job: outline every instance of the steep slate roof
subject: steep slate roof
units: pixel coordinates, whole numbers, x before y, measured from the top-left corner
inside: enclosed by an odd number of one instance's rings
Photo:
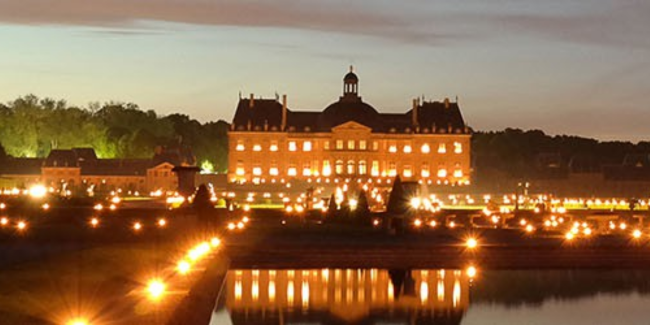
[[[175,152],[164,152],[156,155],[151,159],[98,159],[92,148],[75,148],[62,150],[60,149],[52,150],[46,159],[39,164],[37,174],[41,174],[40,166],[51,167],[81,167],[81,175],[120,176],[145,176],[147,170],[164,162],[168,162],[174,165],[180,163],[179,153]]]
[[[294,131],[303,132],[307,129],[312,132],[330,132],[333,127],[351,121],[365,125],[371,128],[373,132],[382,133],[394,132],[399,133],[405,133],[406,129],[415,130],[412,119],[412,109],[403,114],[387,113],[380,113],[373,107],[365,102],[355,93],[346,93],[337,101],[329,105],[321,112],[297,111],[287,110],[286,130],[290,132]],[[246,98],[239,101],[232,124],[235,131],[247,131],[280,130],[282,122],[282,105],[278,100],[270,99],[254,99],[252,103],[250,98]],[[465,124],[458,103],[431,101],[426,101],[419,103],[417,108],[418,112],[417,125],[422,130],[426,129],[433,133],[448,133],[450,128],[453,133],[466,133]]]
[[[275,100],[267,99],[254,99],[251,106],[251,99],[240,99],[233,121],[233,123],[238,129],[241,125],[246,129],[250,120],[251,128],[258,127],[263,131],[266,123],[270,129],[272,125],[280,129],[282,116],[282,104]]]
[[[45,160],[41,158],[9,158],[0,164],[0,175],[41,175],[41,168]]]
[[[51,150],[48,156],[45,160],[44,167],[78,167],[79,158],[76,153],[72,150],[68,149],[55,149]]]
[[[112,176],[116,175],[121,176],[145,176],[147,169],[153,167],[153,163],[151,159],[98,159],[94,161],[84,161],[80,162],[81,170],[81,175],[97,175]]]

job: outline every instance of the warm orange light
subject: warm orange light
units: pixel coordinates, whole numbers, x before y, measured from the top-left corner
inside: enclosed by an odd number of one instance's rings
[[[422,225],[422,221],[419,219],[415,219],[414,222],[414,226],[416,227],[420,227]]]
[[[0,203],[0,210],[4,210],[6,208],[6,204],[4,203]]]
[[[136,231],[138,231],[142,229],[142,226],[140,222],[136,222],[135,224],[134,222],[133,229]]]
[[[183,260],[178,263],[177,268],[178,273],[179,273],[183,275],[188,274],[191,268],[191,264],[188,262]]]
[[[568,240],[569,240],[569,241],[574,239],[575,237],[574,233],[572,232],[568,232],[567,234],[566,232],[565,239]]]
[[[466,244],[467,248],[472,249],[476,248],[478,245],[478,241],[474,238],[471,237],[467,239]]]
[[[213,237],[210,242],[212,247],[216,247],[220,246],[221,242],[221,240],[219,238],[215,237]]]
[[[36,198],[43,198],[46,194],[47,196],[47,189],[45,186],[38,184],[31,187],[30,188],[28,192],[31,197]]]
[[[25,221],[21,221],[17,223],[17,229],[21,231],[26,229],[27,227],[27,223]]]
[[[101,211],[103,209],[103,205],[101,204],[96,204],[93,208],[98,211]]]
[[[637,229],[633,231],[633,234],[632,234],[635,239],[639,239],[642,235],[642,232],[639,230]]]
[[[433,228],[437,226],[437,222],[434,220],[433,220],[429,222],[429,226]]]
[[[48,203],[44,203],[42,206],[42,209],[46,211],[49,210],[50,206]]]
[[[229,231],[230,230],[234,230],[236,227],[236,225],[232,222],[230,222],[227,227]]]
[[[477,274],[477,269],[473,266],[469,266],[466,271],[467,276],[470,278],[474,278]]]
[[[528,224],[525,229],[527,231],[525,232],[531,233],[536,229],[530,224]]]
[[[167,221],[163,218],[162,218],[158,220],[157,225],[160,227],[165,227],[167,223]]]
[[[373,226],[378,226],[380,223],[381,222],[377,219],[374,219],[373,222]]]
[[[242,222],[238,222],[237,225],[237,229],[241,229],[240,230],[244,228],[244,223]]]
[[[90,222],[91,226],[93,227],[97,227],[99,224],[99,219],[97,218],[92,218]]]
[[[89,323],[86,319],[82,318],[74,318],[66,323],[66,325],[89,325]]]
[[[166,285],[159,279],[153,279],[151,280],[150,280],[147,286],[147,293],[150,299],[155,300],[159,300],[164,294],[166,290]]]
[[[9,219],[5,217],[2,217],[0,220],[0,225],[5,226],[9,223]]]
[[[246,216],[245,215],[242,219],[242,222],[247,223],[251,220]]]

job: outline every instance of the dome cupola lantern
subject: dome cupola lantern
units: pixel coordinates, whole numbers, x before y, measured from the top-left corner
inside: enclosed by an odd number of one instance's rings
[[[354,98],[358,97],[358,79],[357,75],[353,72],[353,66],[350,66],[350,71],[345,75],[344,80],[344,84],[343,93],[344,97],[354,97]]]

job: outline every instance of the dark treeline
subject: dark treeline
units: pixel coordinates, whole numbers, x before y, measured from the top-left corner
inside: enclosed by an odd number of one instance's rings
[[[510,128],[503,131],[491,132],[474,132],[472,140],[472,155],[477,176],[485,178],[506,176],[518,178],[535,177],[548,165],[557,164],[557,169],[566,169],[572,165],[597,171],[599,166],[622,164],[627,156],[635,154],[650,154],[650,142],[644,141],[636,143],[617,141],[599,141],[594,139],[563,135],[550,136],[539,130],[524,131]]]
[[[174,114],[166,116],[159,116],[152,110],[142,110],[136,104],[109,102],[102,105],[94,103],[85,108],[70,106],[64,100],[41,99],[33,95],[28,95],[17,99],[5,105],[0,104],[0,145],[0,160],[4,152],[8,155],[16,157],[45,157],[53,149],[68,149],[74,147],[93,147],[100,158],[149,158],[153,156],[155,148],[161,146],[173,147],[190,146],[199,164],[212,165],[216,171],[225,171],[227,167],[227,136],[228,124],[224,121],[201,123],[183,114]]]

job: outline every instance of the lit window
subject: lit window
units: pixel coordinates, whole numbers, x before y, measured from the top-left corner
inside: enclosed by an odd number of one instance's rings
[[[288,176],[295,176],[297,175],[297,171],[295,167],[289,167],[287,173]]]
[[[458,154],[462,153],[462,144],[459,142],[454,142],[454,153]]]
[[[403,149],[404,153],[411,153],[412,151],[412,147],[409,145],[405,145]]]
[[[262,168],[258,166],[257,166],[253,168],[253,175],[258,176],[262,175]]]
[[[431,177],[430,176],[429,165],[426,163],[425,162],[422,166],[421,171],[421,176],[425,178]]]
[[[288,144],[288,150],[293,152],[297,150],[297,146],[295,141],[290,141]]]
[[[304,141],[303,144],[303,151],[308,152],[312,150],[312,145],[311,141]]]
[[[359,150],[366,150],[367,148],[367,144],[366,140],[360,140],[359,143]]]
[[[323,146],[324,150],[329,150],[330,148],[330,144],[329,140],[327,140],[323,142]]]
[[[236,147],[236,151],[244,151],[245,149],[245,147],[243,141],[238,141]]]
[[[330,176],[332,172],[331,168],[330,163],[328,160],[324,160],[326,161],[323,161],[323,168],[322,172],[323,176]]]
[[[421,152],[426,154],[430,152],[430,146],[427,144],[423,144],[421,148]]]
[[[354,150],[355,148],[355,141],[353,140],[348,140],[348,150]]]
[[[339,160],[337,160],[335,166],[335,171],[337,175],[343,174],[343,161]]]
[[[390,153],[394,153],[397,152],[397,146],[395,145],[390,145],[389,148],[388,152],[389,151]]]
[[[279,171],[277,167],[271,167],[269,170],[269,174],[273,176],[277,176],[279,175]]]
[[[457,178],[461,178],[463,177],[463,173],[461,169],[456,169],[453,174],[454,177]]]
[[[373,150],[376,151],[377,151],[379,147],[379,143],[377,141],[373,141]]]
[[[347,173],[350,174],[355,174],[355,162],[351,160],[347,162]]]
[[[343,140],[336,140],[336,150],[343,150],[343,142],[344,144]]]
[[[242,167],[237,167],[236,170],[236,175],[239,176],[244,176],[245,174],[245,169]]]
[[[394,162],[390,162],[389,165],[388,176],[393,177],[397,175],[396,167],[396,163]]]
[[[278,150],[278,146],[277,142],[272,142],[270,145],[269,151],[270,150],[272,152],[277,152]]]
[[[258,152],[262,150],[262,149],[261,145],[257,144],[256,143],[253,147],[253,151],[254,151]]]
[[[360,161],[359,161],[358,167],[359,173],[361,175],[366,175],[367,173],[367,168],[366,161],[364,160]]]
[[[310,165],[309,163],[305,163],[304,165],[303,163],[303,168],[302,175],[305,176],[311,176],[311,170]]]
[[[442,143],[440,143],[438,149],[438,153],[442,154],[446,153],[446,144]]]
[[[443,178],[447,177],[447,170],[443,168],[440,168],[438,171],[437,175],[439,178]]]
[[[403,173],[404,177],[408,178],[412,177],[412,171],[410,166],[409,165],[405,165],[404,168]]]
[[[379,161],[375,160],[372,161],[371,174],[373,176],[379,176]]]

